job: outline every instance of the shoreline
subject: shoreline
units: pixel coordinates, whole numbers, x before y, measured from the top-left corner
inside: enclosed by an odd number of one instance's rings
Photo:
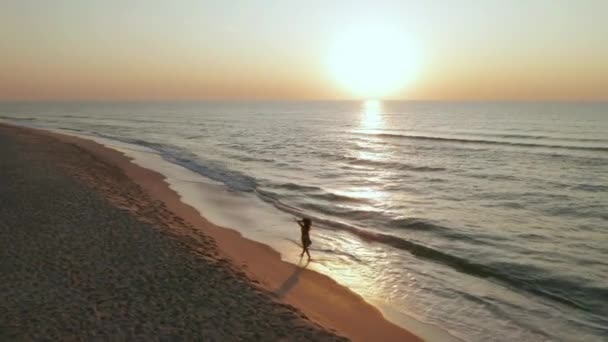
[[[196,229],[192,231],[172,231],[184,237],[183,241],[187,244],[189,239],[196,239],[197,229],[204,235],[211,237],[216,242],[219,252],[232,261],[237,268],[245,273],[253,283],[275,294],[278,299],[301,310],[311,321],[356,341],[378,340],[387,341],[417,341],[422,340],[410,332],[388,321],[377,308],[368,303],[360,296],[326,276],[308,269],[281,260],[280,254],[268,246],[245,238],[238,231],[217,226],[207,220],[194,208],[182,201],[180,195],[171,188],[162,174],[135,164],[132,159],[121,152],[87,139],[34,128],[6,125],[5,127],[25,130],[35,134],[51,137],[65,143],[73,145],[82,151],[118,168],[132,181],[139,186],[155,200],[163,203],[171,212]],[[139,216],[143,221],[147,218]]]

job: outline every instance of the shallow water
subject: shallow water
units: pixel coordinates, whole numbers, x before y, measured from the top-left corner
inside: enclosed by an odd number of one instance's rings
[[[173,174],[173,185],[184,197],[205,206],[200,210],[214,222],[239,229],[246,236],[266,243],[281,252],[286,260],[297,262],[299,233],[291,215],[305,215],[313,218],[313,268],[331,276],[380,307],[396,321],[402,312],[468,341],[549,340],[601,341],[608,331],[608,262],[604,260],[608,250],[608,104],[577,104],[555,103],[301,102],[181,103],[70,103],[0,104],[0,119],[30,125],[67,130],[113,141],[122,148],[144,151],[190,171]]]

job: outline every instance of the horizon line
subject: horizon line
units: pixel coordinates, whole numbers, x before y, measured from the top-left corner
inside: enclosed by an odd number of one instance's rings
[[[346,98],[342,99],[327,99],[321,98],[299,99],[293,98],[289,99],[271,98],[181,98],[174,99],[166,98],[153,98],[117,99],[107,98],[85,99],[60,99],[49,98],[29,99],[6,99],[0,98],[0,103],[50,103],[54,102],[59,103],[81,103],[85,102],[94,103],[154,103],[201,102],[214,102],[218,103],[235,102],[362,102],[369,101],[392,102],[432,102],[461,103],[487,102],[532,103],[602,103],[607,103],[608,99],[570,99],[550,98],[528,99],[511,99],[507,98],[487,99],[395,99],[397,98],[377,99],[373,98],[365,99]]]

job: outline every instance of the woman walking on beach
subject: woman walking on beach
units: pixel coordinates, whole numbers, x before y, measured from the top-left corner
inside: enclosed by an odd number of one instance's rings
[[[311,244],[311,240],[309,234],[312,222],[309,218],[304,218],[301,220],[297,220],[296,218],[296,222],[300,225],[301,229],[301,238],[303,250],[301,254],[301,258],[305,252],[310,260],[310,254],[308,248]]]

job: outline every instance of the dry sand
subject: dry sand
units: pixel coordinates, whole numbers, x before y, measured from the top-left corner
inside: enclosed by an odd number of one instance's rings
[[[150,338],[171,337],[234,340],[338,340],[340,335],[359,341],[419,341],[417,337],[384,319],[381,313],[358,296],[324,275],[281,261],[278,253],[264,245],[245,239],[235,231],[215,226],[207,221],[193,208],[181,202],[179,196],[169,188],[162,175],[135,165],[125,156],[92,141],[30,129],[0,126],[2,160],[0,177],[9,187],[1,193],[0,224],[0,268],[8,280],[0,283],[0,336],[36,337],[41,336]]]

